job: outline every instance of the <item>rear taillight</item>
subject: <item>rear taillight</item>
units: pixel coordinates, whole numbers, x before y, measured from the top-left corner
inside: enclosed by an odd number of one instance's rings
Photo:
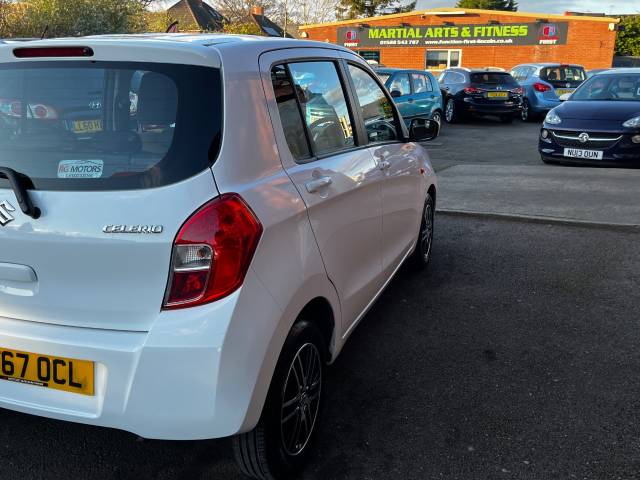
[[[464,89],[464,92],[467,94],[478,94],[483,92],[484,91],[475,87],[468,87]]]
[[[172,309],[190,307],[215,301],[232,293],[243,283],[245,276],[263,230],[261,224],[255,215],[238,194],[225,194],[203,206],[190,217],[181,228],[174,242],[169,282],[167,288],[163,309]]]
[[[543,93],[548,91],[552,88],[550,86],[539,82],[535,82],[537,83],[534,83],[533,88],[537,91]]]

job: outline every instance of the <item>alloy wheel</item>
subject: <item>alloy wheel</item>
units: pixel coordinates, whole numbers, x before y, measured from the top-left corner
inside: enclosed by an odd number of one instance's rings
[[[283,388],[281,412],[281,432],[283,447],[288,455],[295,456],[302,452],[311,438],[320,405],[321,385],[322,379],[321,356],[315,345],[311,343],[306,343],[298,350],[291,363]]]
[[[432,120],[435,121],[440,125],[442,122],[441,114],[439,112],[435,112],[432,116]]]
[[[529,114],[529,105],[527,100],[525,100],[522,105],[521,116],[522,120],[526,122],[527,120],[528,122]]]
[[[454,116],[454,110],[455,108],[453,100],[450,99],[447,103],[446,106],[446,110],[445,114],[447,122],[451,122],[453,120]]]
[[[434,221],[433,208],[432,204],[428,203],[425,207],[423,220],[420,235],[420,248],[425,261],[428,261],[430,256],[433,238],[433,225]]]

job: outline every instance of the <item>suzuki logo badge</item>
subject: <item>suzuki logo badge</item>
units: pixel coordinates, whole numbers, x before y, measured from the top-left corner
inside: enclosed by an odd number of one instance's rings
[[[581,133],[578,138],[579,141],[584,144],[588,142],[590,139],[590,135],[589,137],[588,133]]]
[[[0,225],[4,226],[14,220],[14,218],[10,212],[14,212],[15,208],[7,201],[2,201],[0,204]]]

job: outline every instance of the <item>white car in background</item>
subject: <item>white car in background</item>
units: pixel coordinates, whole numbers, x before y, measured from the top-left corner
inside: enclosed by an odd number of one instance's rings
[[[438,123],[415,119],[408,132],[390,97],[363,59],[347,49],[323,43],[239,36],[171,34],[167,35],[111,36],[38,41],[0,46],[0,136],[0,407],[37,415],[126,430],[151,439],[205,439],[231,436],[241,471],[254,478],[288,478],[303,466],[318,419],[325,365],[335,359],[351,332],[405,261],[422,268],[430,262],[437,183],[425,149],[417,143],[437,136]],[[322,114],[307,115],[307,103]]]

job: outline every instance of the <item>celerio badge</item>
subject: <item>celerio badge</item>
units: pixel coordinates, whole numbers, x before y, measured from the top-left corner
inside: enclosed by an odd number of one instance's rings
[[[4,226],[14,220],[14,217],[10,214],[16,210],[8,201],[2,201],[0,204],[0,225]]]

